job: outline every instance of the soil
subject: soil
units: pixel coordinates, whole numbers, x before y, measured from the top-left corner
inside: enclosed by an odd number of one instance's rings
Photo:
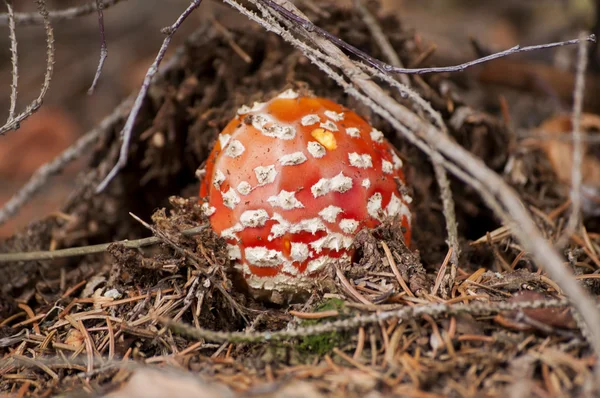
[[[524,310],[488,315],[463,314],[387,321],[281,341],[213,341],[189,336],[166,324],[166,319],[220,332],[248,331],[265,332],[321,325],[329,319],[306,320],[290,314],[335,311],[337,320],[425,303],[478,301],[488,303],[563,297],[555,286],[509,235],[495,234],[503,226],[470,186],[452,178],[461,253],[454,285],[438,271],[448,256],[447,235],[439,190],[429,158],[402,139],[386,122],[348,95],[291,46],[233,11],[220,21],[249,60],[245,60],[211,21],[203,20],[152,86],[135,123],[128,163],[104,192],[95,194],[96,187],[117,160],[126,112],[100,135],[59,212],[35,222],[0,243],[0,253],[63,249],[150,236],[151,232],[130,214],[150,223],[161,244],[133,249],[121,242],[111,245],[106,252],[54,260],[1,263],[0,350],[2,357],[0,391],[19,395],[133,396],[156,382],[156,391],[175,381],[167,390],[214,396],[369,396],[506,396],[524,390],[526,396],[580,395],[595,359],[569,308]],[[192,237],[179,232],[208,223],[199,206],[197,174],[220,132],[240,106],[269,98],[290,87],[329,98],[357,112],[383,133],[401,153],[412,198],[413,242],[406,248],[399,225],[392,221],[355,239],[359,255],[354,264],[347,264],[330,285],[316,289],[304,303],[289,305],[268,304],[249,297],[229,275],[225,243],[208,228]],[[480,68],[466,75],[427,75],[410,77],[414,88],[441,114],[453,138],[503,176],[517,190],[549,239],[559,235],[569,212],[560,209],[570,196],[568,186],[557,180],[552,164],[541,149],[525,146],[517,127],[536,125],[557,110],[547,107],[536,113],[539,91],[485,85],[477,78],[487,70]],[[386,58],[354,8],[333,6],[322,12],[306,11],[314,23],[378,59]],[[377,3],[369,5],[404,65],[428,64],[428,44],[396,16],[379,12]],[[587,230],[564,250],[576,274],[595,274],[598,222],[593,216],[586,219]],[[591,293],[599,294],[597,279],[581,278]],[[411,104],[397,93],[391,93],[400,103]]]

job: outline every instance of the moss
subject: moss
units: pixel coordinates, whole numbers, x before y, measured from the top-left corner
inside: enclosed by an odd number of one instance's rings
[[[297,350],[302,354],[310,356],[316,355],[321,356],[332,351],[333,348],[338,347],[346,343],[349,338],[348,332],[335,331],[311,336],[306,336],[300,339],[300,343]],[[322,312],[336,310],[341,314],[337,319],[344,317],[344,301],[336,298],[332,298],[324,301],[315,307],[314,312]],[[305,320],[301,322],[300,326],[307,327],[318,324],[331,321],[330,317],[313,320]]]

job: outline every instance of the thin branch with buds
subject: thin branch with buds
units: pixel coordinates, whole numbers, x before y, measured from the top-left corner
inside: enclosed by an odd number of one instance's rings
[[[10,50],[11,52],[12,79],[10,100],[9,117],[8,115],[7,123],[11,121],[14,117],[17,99],[18,79],[18,57],[16,31],[13,6],[12,4],[12,0],[4,0],[8,10],[7,16],[8,14],[9,37],[11,46]]]
[[[582,41],[579,46],[577,65],[576,71],[574,93],[572,117],[572,132],[573,146],[571,178],[571,189],[570,193],[571,205],[571,212],[566,226],[561,238],[558,239],[557,246],[562,247],[579,228],[581,221],[581,209],[582,169],[584,145],[581,129],[581,118],[585,85],[585,73],[588,60],[588,46],[586,42]],[[585,34],[580,34],[581,38],[585,37]]]
[[[272,332],[223,332],[194,327],[181,322],[176,322],[169,319],[159,318],[160,322],[166,325],[174,333],[197,339],[202,339],[215,342],[230,342],[259,343],[307,337],[321,334],[351,330],[364,326],[375,324],[388,320],[413,320],[426,315],[436,318],[447,316],[467,314],[475,316],[494,314],[505,311],[516,311],[526,309],[549,308],[563,307],[568,305],[568,300],[541,300],[537,301],[509,302],[500,302],[481,304],[455,304],[451,305],[440,303],[403,307],[397,310],[381,311],[367,315],[359,315],[352,318],[320,323],[316,325]]]
[[[101,40],[100,54],[100,58],[94,78],[92,84],[88,90],[88,94],[92,94],[99,80],[103,66],[108,55],[104,24],[103,11],[105,7],[104,0],[96,0],[96,5],[98,16],[98,21]]]
[[[47,59],[45,75],[40,94],[38,96],[22,113],[10,119],[4,126],[0,127],[0,136],[9,131],[18,129],[21,122],[37,111],[41,105],[50,85],[54,68],[54,35],[52,26],[49,18],[49,14],[45,0],[36,0],[38,11],[43,20],[46,34],[46,44],[47,42],[46,55]]]
[[[43,251],[16,253],[0,253],[0,263],[28,261],[38,261],[53,260],[63,258],[79,257],[107,252],[106,251],[112,244],[119,244],[127,248],[140,248],[157,244],[162,242],[160,237],[153,236],[151,237],[132,240],[125,240],[100,244],[48,251]],[[191,236],[199,234],[207,228],[207,225],[201,225],[201,226],[181,231],[181,234],[185,236]]]
[[[287,19],[294,22],[297,26],[301,26],[306,31],[324,38],[338,47],[343,49],[355,55],[374,67],[388,73],[421,74],[452,72],[461,72],[471,67],[494,60],[519,53],[542,50],[569,45],[579,44],[581,38],[565,41],[522,47],[518,45],[506,50],[454,66],[417,68],[411,68],[397,67],[386,63],[369,55],[355,47],[347,43],[336,36],[315,25],[307,19],[294,13],[272,0],[258,0],[263,4],[269,7]],[[593,42],[597,41],[595,35],[591,34],[585,38],[586,41]]]
[[[68,20],[94,13],[97,9],[97,5],[96,0],[94,0],[87,4],[56,11],[50,11],[48,14],[49,19],[56,22],[57,21]],[[14,16],[15,23],[18,25],[36,25],[45,24],[44,19],[41,15],[33,13],[15,13]],[[104,9],[111,7],[125,0],[105,0],[103,6]],[[9,23],[9,14],[0,13],[0,25],[5,25]]]
[[[164,57],[173,36],[179,27],[192,12],[201,5],[202,0],[192,0],[191,4],[185,10],[171,26],[163,29],[166,36],[153,63],[148,70],[146,74],[141,88],[136,98],[131,112],[121,133],[122,143],[118,160],[114,167],[99,185],[96,190],[97,193],[102,192],[127,163],[129,152],[129,148],[134,124],[150,86],[151,81],[158,71],[158,68]]]

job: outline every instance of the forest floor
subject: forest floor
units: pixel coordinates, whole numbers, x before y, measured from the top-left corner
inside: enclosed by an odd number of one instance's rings
[[[187,1],[157,6],[149,16],[137,0],[105,10],[109,56],[97,95],[84,96],[96,69],[98,34],[94,15],[56,29],[59,59],[50,97],[39,112],[0,140],[0,204],[7,201],[36,169],[110,114],[90,152],[60,175],[10,223],[0,226],[0,253],[54,250],[158,236],[161,244],[134,249],[117,242],[99,253],[51,260],[0,263],[0,392],[17,396],[130,396],[374,397],[579,396],[594,389],[589,383],[596,358],[571,307],[495,311],[498,304],[564,298],[559,286],[539,268],[472,188],[457,180],[452,180],[461,255],[453,285],[444,285],[445,270],[451,268],[443,206],[429,157],[402,139],[388,123],[347,94],[300,53],[276,36],[217,2],[204,5],[180,32],[136,119],[129,163],[103,193],[95,194],[96,187],[116,161],[120,146],[118,135],[131,107],[117,104],[136,91],[162,39],[158,29],[174,20]],[[228,261],[223,242],[209,228],[191,236],[179,232],[208,223],[200,209],[196,171],[207,158],[217,136],[240,106],[268,98],[288,88],[307,90],[353,109],[381,131],[400,152],[412,192],[413,240],[408,249],[392,222],[357,240],[359,257],[335,277],[335,287],[326,292],[316,292],[305,302],[288,306],[268,305],[238,291],[228,277]],[[514,188],[548,240],[557,241],[569,216],[570,144],[555,138],[570,131],[577,45],[506,58],[456,74],[410,75],[410,85],[440,113],[453,138],[504,178]],[[550,42],[576,37],[581,29],[594,25],[593,8],[585,2],[545,2],[544,8],[522,2],[388,1],[368,7],[404,65],[412,67],[455,64],[516,45]],[[599,294],[600,240],[597,201],[584,201],[585,222],[562,251],[579,282],[594,296]],[[357,9],[341,1],[315,7],[309,1],[304,10],[316,24],[380,60],[386,57]],[[592,48],[582,122],[585,133],[600,132],[600,104],[593,95],[600,84],[599,67]],[[584,184],[591,189],[600,187],[600,166],[594,146],[588,144],[584,164]],[[43,66],[43,31],[29,32],[24,27],[23,42],[38,48],[22,61]],[[42,70],[30,66],[22,71],[25,96],[38,88],[32,83]],[[3,57],[1,77],[9,88],[10,57]],[[458,305],[480,303],[436,312],[434,304]],[[153,224],[152,233],[129,214]],[[423,307],[433,309],[418,316],[411,312]],[[57,1],[50,4],[63,8],[73,2]],[[377,314],[394,312],[394,317],[378,319]],[[408,101],[390,90],[391,95],[402,104]],[[8,99],[2,99],[0,109],[8,109]]]

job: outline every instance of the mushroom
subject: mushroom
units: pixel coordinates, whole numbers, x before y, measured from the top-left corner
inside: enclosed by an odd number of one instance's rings
[[[287,297],[312,290],[321,275],[337,261],[348,261],[353,253],[353,238],[360,229],[377,227],[386,217],[399,217],[404,228],[404,238],[408,245],[411,237],[409,204],[412,199],[406,194],[401,160],[383,134],[353,112],[327,99],[302,96],[292,90],[287,90],[268,102],[241,107],[234,118],[221,133],[207,161],[205,176],[200,189],[200,197],[208,197],[203,207],[215,232],[226,240],[229,257],[253,294],[275,302],[274,297]]]

